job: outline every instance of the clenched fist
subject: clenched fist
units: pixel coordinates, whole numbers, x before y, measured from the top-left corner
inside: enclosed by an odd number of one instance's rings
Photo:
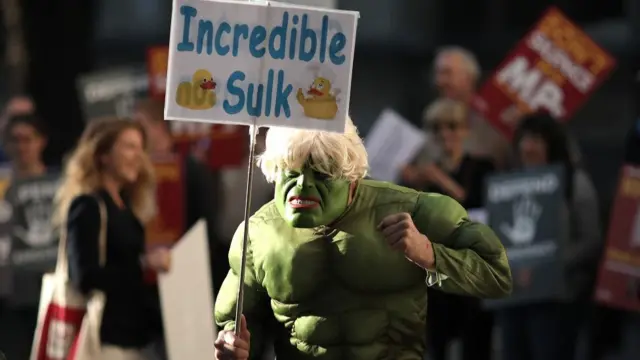
[[[377,227],[391,247],[403,251],[407,259],[426,269],[432,270],[435,265],[435,257],[431,243],[425,235],[421,234],[415,226],[409,213],[399,213],[390,215],[384,218]]]
[[[240,320],[240,335],[236,336],[234,331],[227,330],[219,332],[216,341],[214,342],[215,350],[215,359],[220,360],[246,360],[249,358],[250,340],[250,334],[248,330],[245,316],[243,314]]]

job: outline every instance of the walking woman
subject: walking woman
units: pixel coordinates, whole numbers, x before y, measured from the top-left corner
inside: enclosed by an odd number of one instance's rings
[[[564,299],[542,301],[514,307],[498,311],[498,320],[502,332],[503,360],[563,360],[575,358],[577,339],[589,306],[597,266],[602,244],[602,237],[596,191],[589,176],[572,161],[570,142],[563,126],[548,115],[534,115],[523,119],[516,131],[513,145],[519,161],[519,167],[526,169],[556,164],[564,167],[566,183],[564,191],[569,235],[562,247],[564,251],[563,257],[564,279],[566,286]],[[531,281],[529,271],[514,274],[514,283],[520,282],[522,287]]]
[[[153,358],[145,355],[156,339],[162,338],[162,323],[158,305],[159,298],[157,286],[148,284],[142,279],[145,268],[161,272],[168,271],[170,264],[170,253],[165,248],[146,252],[144,223],[155,213],[155,187],[151,165],[147,155],[145,135],[140,125],[128,120],[108,119],[93,124],[86,132],[77,148],[70,157],[66,166],[62,184],[57,195],[54,223],[67,228],[70,279],[84,293],[99,289],[105,293],[106,300],[100,333],[102,344],[102,358],[97,360],[139,360]],[[99,238],[101,230],[100,204],[104,205],[107,214],[106,231],[106,264],[102,268],[99,264]]]

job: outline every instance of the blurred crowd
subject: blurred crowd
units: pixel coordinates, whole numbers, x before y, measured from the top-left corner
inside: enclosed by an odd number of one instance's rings
[[[151,98],[137,99],[129,118],[88,119],[86,128],[70,153],[60,160],[61,168],[47,167],[43,159],[50,132],[29,95],[25,94],[7,100],[0,120],[3,170],[8,180],[4,195],[6,200],[16,196],[15,185],[49,176],[58,176],[60,180],[50,201],[51,234],[63,229],[66,234],[70,281],[86,294],[96,288],[105,291],[109,300],[104,311],[101,337],[113,359],[166,359],[157,282],[140,283],[132,280],[135,274],[172,271],[168,247],[149,247],[145,245],[145,221],[149,220],[156,204],[153,161],[179,155],[184,166],[183,181],[185,232],[200,219],[206,219],[214,298],[229,269],[227,256],[231,238],[243,219],[247,166],[254,162],[245,154],[241,163],[224,171],[212,168],[195,141],[187,151],[178,151],[170,125],[163,117],[163,102]],[[425,108],[421,119],[410,119],[421,123],[425,138],[429,139],[413,160],[402,167],[399,184],[418,190],[448,195],[470,210],[483,208],[485,204],[485,180],[492,175],[554,165],[561,167],[565,176],[563,194],[567,212],[566,254],[563,258],[564,298],[489,309],[478,299],[446,294],[430,289],[428,317],[428,358],[435,360],[457,359],[468,360],[594,360],[607,359],[620,345],[613,337],[621,338],[619,319],[626,318],[625,313],[612,314],[594,302],[595,282],[605,243],[606,219],[602,218],[597,192],[584,166],[579,144],[565,126],[547,114],[522,114],[513,139],[508,141],[475,111],[471,102],[477,90],[481,69],[473,54],[464,48],[452,46],[441,49],[434,58],[434,82],[439,94]],[[38,316],[40,279],[47,270],[38,268],[18,277],[0,278],[25,291],[3,293],[0,302],[0,349],[9,360],[29,359]],[[253,183],[251,213],[272,199],[273,187],[256,171]],[[623,162],[630,164],[640,164],[640,126],[629,130]],[[99,236],[100,231],[106,232],[106,267],[100,261],[101,249],[81,239]],[[531,274],[521,270],[513,274],[515,283],[526,287],[531,280]],[[256,153],[263,151],[266,129],[260,129]],[[212,156],[225,158],[225,149],[218,149]],[[106,230],[101,223],[102,210],[107,214]],[[135,354],[122,354],[128,349],[141,350]],[[273,357],[266,348],[265,357]]]

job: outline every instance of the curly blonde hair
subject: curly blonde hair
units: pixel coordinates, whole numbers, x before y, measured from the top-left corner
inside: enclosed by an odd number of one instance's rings
[[[357,129],[350,118],[347,118],[345,132],[339,133],[320,131],[314,131],[291,128],[282,128],[278,127],[270,128],[266,136],[266,149],[263,154],[258,157],[258,165],[269,182],[274,182],[280,171],[290,169],[298,169],[308,162],[315,170],[328,175],[335,179],[342,179],[352,181],[356,181],[365,177],[368,171],[368,156],[363,142],[358,133]]]
[[[111,150],[120,135],[125,131],[131,129],[138,131],[142,134],[145,148],[147,141],[145,133],[140,125],[127,119],[107,118],[103,118],[91,122],[85,130],[76,148],[67,159],[61,184],[56,194],[54,202],[53,224],[59,229],[66,220],[70,205],[74,198],[80,195],[94,193],[102,187],[102,178],[103,170],[101,158]],[[146,222],[154,216],[156,209],[155,194],[156,186],[153,166],[146,152],[142,158],[142,166],[137,180],[124,189],[131,202],[132,211],[142,222]]]

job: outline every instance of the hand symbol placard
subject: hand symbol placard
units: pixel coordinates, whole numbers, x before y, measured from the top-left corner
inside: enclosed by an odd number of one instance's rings
[[[52,235],[53,231],[52,227],[48,221],[44,221],[34,220],[36,221],[31,221],[28,228],[18,227],[14,230],[14,234],[23,241],[23,242],[31,247],[36,247],[50,245],[54,239]]]
[[[513,224],[503,223],[500,225],[500,229],[504,235],[508,237],[511,242],[515,245],[523,245],[532,241],[535,236],[537,221],[542,211],[542,207],[538,204],[529,196],[524,195],[513,204]]]

